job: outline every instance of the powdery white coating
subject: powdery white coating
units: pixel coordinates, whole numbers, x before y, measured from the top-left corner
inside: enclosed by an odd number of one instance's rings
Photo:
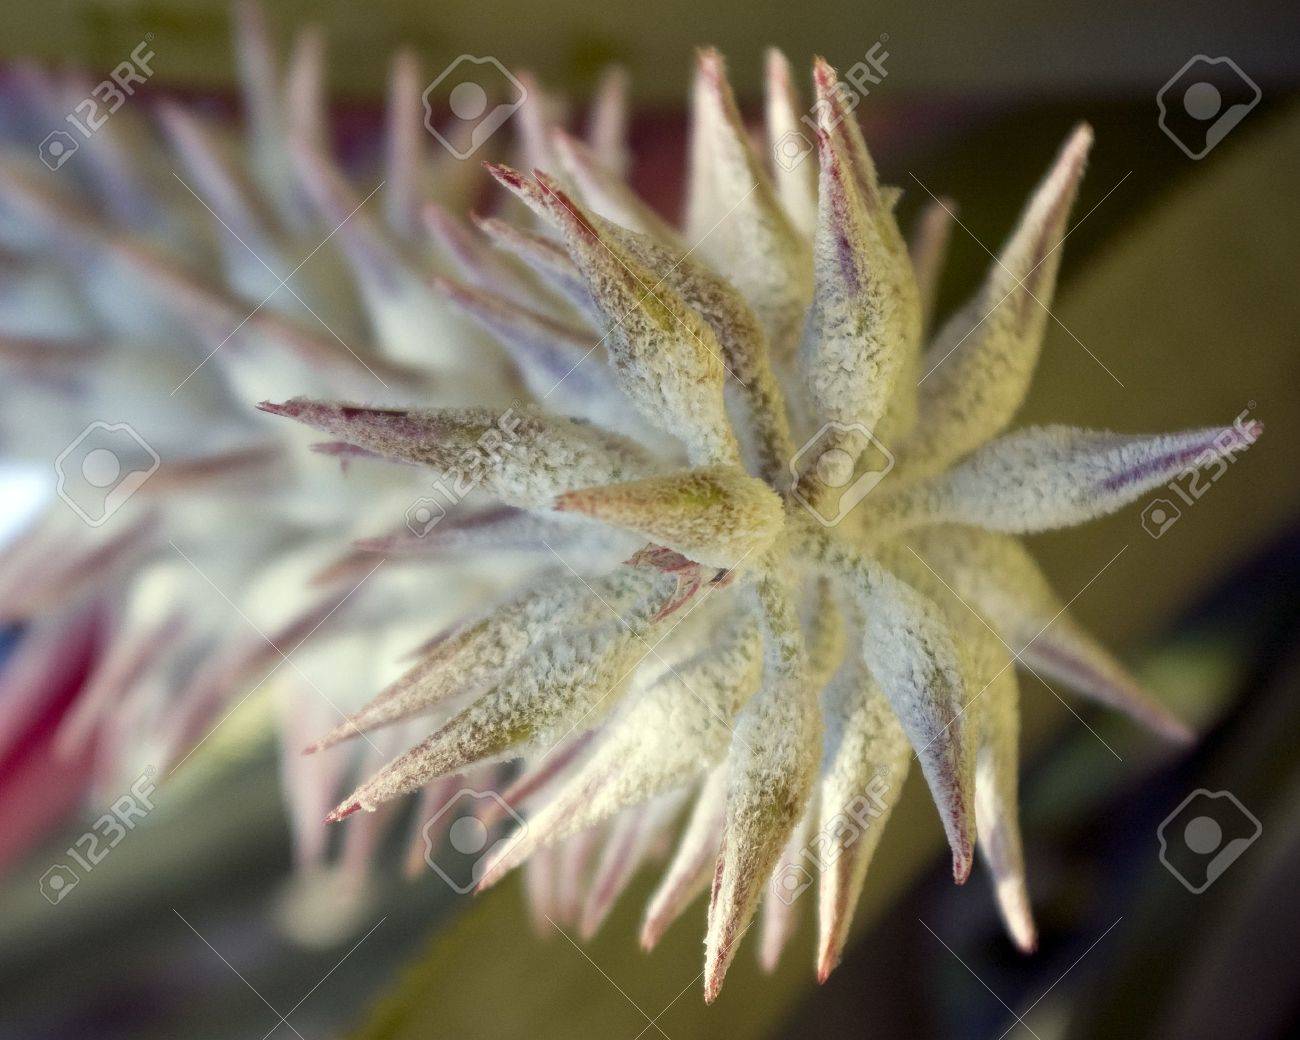
[[[708,325],[676,292],[654,277],[607,229],[605,221],[581,207],[547,175],[537,172],[535,185],[506,167],[489,167],[497,178],[560,231],[572,260],[579,269],[606,326],[605,345],[619,385],[632,404],[651,425],[682,440],[696,464],[738,461],[738,448],[724,409],[722,386],[725,374],[719,343]]]
[[[945,829],[953,855],[955,877],[964,881],[969,868],[974,839],[974,822],[971,808],[973,763],[967,749],[966,727],[971,723],[961,712],[968,698],[963,657],[936,605],[865,555],[823,537],[804,548],[814,563],[838,579],[865,616],[861,654],[872,676],[887,697],[920,762]]]
[[[731,420],[754,457],[758,475],[781,491],[794,450],[784,394],[770,364],[766,335],[754,312],[730,282],[691,257],[688,253],[668,248],[649,237],[611,225],[606,229],[654,275],[657,283],[668,286],[702,317],[716,335],[727,376],[726,388],[737,406]]]
[[[639,533],[695,562],[729,570],[748,560],[755,562],[783,529],[784,517],[780,500],[765,484],[733,466],[714,466],[566,493],[555,500],[557,510],[577,512]]]
[[[593,629],[581,630],[547,642],[503,680],[419,745],[395,759],[338,805],[334,816],[346,815],[358,808],[369,811],[436,778],[457,771],[474,762],[506,756],[533,745],[542,747],[569,734],[596,725],[620,696],[645,649],[621,620]]]
[[[726,819],[711,895],[706,943],[705,1000],[715,999],[739,942],[791,831],[804,811],[812,788],[820,751],[821,723],[815,692],[810,685],[797,614],[786,581],[770,571],[757,580],[756,589],[764,621],[766,652],[762,689],[743,707],[736,721],[729,762]]]
[[[1040,351],[1062,252],[1059,248],[1092,140],[1092,130],[1084,124],[1076,129],[1023,212],[1019,226],[992,265],[982,290],[941,328],[924,359],[920,388],[920,420],[903,453],[916,471],[933,472],[951,463],[1007,427],[1027,394]]]
[[[824,981],[839,961],[870,862],[901,792],[910,764],[910,744],[897,718],[857,653],[847,658],[824,693],[822,702],[826,728],[819,792],[820,806],[819,830],[831,844],[822,854],[831,863],[821,874],[818,895],[818,979]]]
[[[893,392],[905,351],[899,349],[907,333],[904,301],[894,287],[899,278],[890,274],[895,260],[879,236],[879,221],[869,211],[845,158],[828,132],[819,129],[820,180],[817,227],[814,243],[815,288],[799,354],[800,370],[812,402],[820,415],[844,423],[859,423],[874,431]]]
[[[985,446],[949,472],[909,486],[880,503],[880,521],[887,527],[946,522],[964,523],[1006,533],[1030,533],[1074,525],[1112,513],[1186,471],[1232,457],[1254,443],[1262,427],[1255,422],[1245,427],[1208,428],[1158,436],[1137,436],[1059,426],[1031,427],[1008,435]]]
[[[676,824],[655,798],[699,787],[699,800],[642,932],[651,946],[713,870],[704,989],[711,1000],[777,864],[796,865],[807,826],[839,853],[822,877],[820,977],[837,961],[868,862],[914,746],[950,839],[958,881],[968,872],[978,821],[1009,929],[1021,946],[1033,941],[1014,817],[1015,691],[1007,652],[985,620],[1031,664],[1158,722],[1125,673],[1065,618],[1043,627],[1060,607],[1019,547],[984,552],[1001,538],[952,521],[1016,530],[1082,519],[1121,501],[1199,444],[1156,445],[1058,429],[1024,434],[978,450],[1015,412],[1037,352],[1043,317],[1028,291],[1047,297],[1086,141],[1077,134],[1029,209],[977,300],[1007,292],[1005,327],[968,309],[935,349],[972,335],[952,357],[971,371],[927,378],[929,419],[913,438],[919,351],[951,216],[932,205],[908,253],[893,214],[899,191],[881,184],[853,114],[853,97],[823,60],[813,66],[822,150],[789,169],[772,153],[775,187],[738,113],[717,54],[701,54],[695,83],[687,234],[678,233],[623,182],[623,85],[608,80],[587,147],[558,131],[558,106],[533,82],[519,122],[531,160],[552,170],[529,179],[500,166],[492,172],[559,235],[548,237],[482,218],[483,242],[445,213],[425,211],[451,279],[435,279],[437,308],[423,300],[426,258],[412,250],[411,215],[420,213],[416,74],[409,60],[394,67],[385,227],[368,217],[334,237],[355,270],[332,288],[353,330],[369,322],[414,358],[431,332],[422,318],[450,300],[505,343],[516,379],[547,407],[629,435],[626,440],[527,408],[523,460],[482,465],[481,490],[503,502],[468,520],[461,510],[427,539],[426,561],[445,568],[459,552],[504,572],[558,551],[591,580],[550,583],[423,646],[419,663],[358,713],[371,724],[429,710],[438,732],[385,770],[331,817],[370,807],[433,776],[524,756],[526,769],[510,790],[531,818],[526,856],[534,915],[592,932],[640,861]],[[790,490],[793,426],[801,439],[827,421],[861,422],[898,457],[897,470],[848,523],[818,531]],[[296,63],[292,134],[283,124],[266,137],[269,156],[290,172],[273,220],[307,234],[363,197],[323,151],[318,42],[306,40]],[[350,409],[350,450],[445,466],[447,451],[473,449],[501,413],[381,411],[299,401],[278,411]],[[248,308],[75,212],[76,240],[135,272],[159,298],[218,339]],[[306,375],[350,381],[364,366],[293,322],[295,304],[284,294],[248,321],[252,335],[306,361]],[[441,404],[500,400],[471,384],[484,355],[459,332],[430,346],[452,349],[463,374],[449,380],[426,363],[375,369],[401,382],[393,397]],[[768,144],[806,123],[784,59],[768,55]],[[23,201],[28,223],[56,236],[71,223],[60,199],[0,174],[0,190]],[[889,782],[856,838],[835,806],[874,780],[881,760]],[[383,601],[343,628],[350,651],[385,633],[396,609]],[[769,898],[761,957],[773,963],[794,921],[791,906]],[[758,592],[765,622],[740,663],[722,648]],[[364,577],[365,554],[333,552],[318,581]],[[378,835],[376,819],[346,845],[353,869]],[[356,317],[349,306],[353,284],[388,309]],[[384,473],[409,480],[419,471],[362,464],[349,484]],[[355,381],[340,390],[305,382],[286,392],[354,396]],[[633,556],[611,579],[649,583],[621,590],[599,575]],[[793,350],[805,326],[804,372],[792,372]],[[254,226],[234,193],[222,210]],[[494,584],[466,595],[487,603],[501,594]],[[410,552],[390,536],[365,547]],[[285,140],[306,138],[292,167]],[[374,508],[370,531],[394,523]],[[821,177],[821,214],[809,187]],[[227,647],[236,665],[249,646]],[[307,602],[289,613],[311,620]]]
[[[604,726],[594,749],[535,814],[529,816],[527,830],[489,863],[479,887],[487,887],[526,859],[534,849],[553,844],[652,796],[690,782],[725,757],[732,733],[732,720],[760,683],[762,641],[756,622],[741,621],[714,649],[667,673],[645,691],[625,699]]]
[[[524,405],[498,413],[486,408],[426,409],[377,408],[296,398],[282,404],[262,403],[261,409],[290,417],[382,455],[431,467],[458,483],[482,488],[508,504],[529,508],[544,508],[559,494],[575,487],[609,483],[645,474],[653,467],[635,445],[613,434]]]
[[[903,544],[896,542],[876,548],[873,556],[882,566],[932,603],[942,615],[956,647],[968,697],[966,705],[973,704],[995,675],[1011,665],[1010,652],[992,625],[972,603],[958,596],[923,556]],[[974,715],[967,736],[973,749],[976,743],[974,736],[978,715]]]
[[[318,750],[417,713],[436,708],[450,700],[477,695],[504,678],[518,664],[531,647],[569,627],[582,628],[608,621],[612,611],[628,610],[654,589],[654,576],[625,569],[589,583],[576,579],[552,583],[515,599],[480,620],[466,624],[433,647],[398,679],[382,690],[369,704],[336,726],[308,750]]]
[[[879,242],[890,259],[877,274],[889,285],[889,294],[898,301],[899,334],[894,346],[898,359],[899,372],[883,423],[875,433],[892,443],[908,433],[914,423],[917,409],[916,388],[921,329],[920,296],[907,248],[893,212],[901,191],[880,186],[875,166],[853,111],[845,99],[855,91],[841,85],[833,68],[821,57],[814,61],[813,78],[816,92],[819,132],[828,136],[856,182],[864,210],[873,221]]]
[[[692,102],[689,192],[687,199],[687,239],[714,270],[727,273],[761,320],[769,338],[776,368],[791,362],[812,291],[809,247],[779,203],[772,182],[754,154],[726,76],[724,60],[715,49],[699,52]]]
[[[823,577],[816,581],[812,592],[805,597],[802,619],[807,652],[810,684],[814,690],[823,690],[839,669],[848,649],[848,629],[835,584],[831,579]],[[854,628],[860,628],[860,619]],[[852,647],[855,656],[858,648]]]
[[[979,610],[1031,670],[1059,680],[1096,702],[1125,713],[1168,739],[1186,744],[1192,737],[1187,727],[1162,705],[1065,610],[1065,602],[1051,587],[1027,549],[1015,538],[969,527],[943,525],[911,531],[904,540],[953,587],[954,592]]]

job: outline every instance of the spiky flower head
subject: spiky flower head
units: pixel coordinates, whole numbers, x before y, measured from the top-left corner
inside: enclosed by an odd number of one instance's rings
[[[1006,432],[1027,392],[1044,336],[1068,220],[1093,137],[1086,125],[1070,134],[973,299],[932,331],[929,312],[951,209],[936,199],[909,250],[893,213],[899,192],[882,184],[834,70],[814,64],[816,162],[768,169],[741,121],[718,53],[703,51],[695,75],[686,227],[666,224],[621,179],[621,148],[591,149],[535,115],[540,165],[529,173],[490,163],[488,171],[534,215],[531,228],[481,220],[486,236],[539,276],[527,286],[475,265],[435,288],[501,338],[532,393],[509,437],[478,460],[475,485],[509,512],[491,515],[504,534],[526,531],[563,567],[558,577],[521,589],[504,604],[455,628],[322,744],[431,712],[431,734],[353,791],[329,817],[337,820],[486,763],[523,758],[523,773],[504,797],[525,809],[526,823],[492,855],[480,888],[532,857],[576,869],[593,857],[592,834],[606,836],[578,922],[589,935],[640,861],[674,828],[681,839],[645,917],[647,947],[710,881],[704,995],[711,1001],[766,891],[763,956],[774,961],[790,922],[789,871],[814,833],[831,848],[820,874],[820,978],[837,964],[872,853],[913,758],[925,777],[951,847],[954,879],[963,883],[981,849],[1011,938],[1025,950],[1035,946],[1017,818],[1018,663],[1127,713],[1174,740],[1189,734],[1069,617],[1016,536],[1080,523],[1116,510],[1181,471],[1245,449],[1258,426],[1142,436],[1051,426]],[[494,423],[491,410],[389,408],[298,398],[263,408],[301,421],[363,453],[444,470]],[[769,56],[768,144],[798,124],[800,106],[783,57]],[[866,830],[838,825],[867,797],[879,801]],[[612,570],[592,567],[631,537],[641,547]]]
[[[714,51],[697,58],[685,226],[671,226],[626,185],[622,78],[606,79],[585,142],[564,134],[536,83],[518,114],[528,172],[488,164],[515,202],[472,227],[427,197],[452,198],[459,171],[430,159],[419,129],[419,73],[406,55],[394,62],[380,221],[328,149],[318,37],[304,33],[282,80],[253,7],[242,8],[241,47],[250,135],[236,146],[180,105],[159,113],[180,169],[171,184],[132,166],[107,129],[85,156],[79,193],[5,160],[0,195],[41,325],[36,343],[4,339],[5,354],[77,421],[156,370],[179,400],[159,474],[106,533],[57,559],[69,529],[53,518],[0,568],[8,603],[54,629],[29,650],[53,669],[71,633],[104,622],[110,648],[61,738],[72,746],[105,729],[119,758],[147,739],[169,764],[206,739],[234,693],[285,665],[314,691],[284,700],[280,728],[292,748],[283,770],[304,864],[325,857],[317,807],[353,770],[340,744],[356,736],[391,760],[328,815],[348,818],[347,863],[373,858],[380,822],[399,797],[419,790],[422,821],[463,785],[490,788],[504,762],[523,761],[498,805],[523,819],[476,880],[484,888],[525,862],[535,911],[593,934],[637,867],[678,838],[642,927],[647,948],[708,887],[705,997],[711,1000],[763,900],[761,957],[773,964],[790,929],[809,849],[818,850],[819,978],[837,964],[873,852],[914,759],[932,793],[961,883],[980,848],[1013,940],[1034,947],[1017,816],[1018,665],[1125,712],[1173,740],[1189,736],[1072,618],[1015,536],[1082,522],[1119,508],[1188,466],[1209,464],[1254,442],[1257,424],[1149,437],[1052,427],[1006,431],[1025,396],[1043,339],[1069,215],[1092,139],[1086,126],[1071,134],[971,302],[930,327],[951,204],[935,199],[907,245],[893,213],[900,192],[881,184],[836,72],[818,60],[808,118],[784,58],[769,54],[766,146],[756,151]],[[262,408],[326,434],[313,460],[282,424],[239,409],[271,394]],[[428,637],[411,662],[393,663],[404,640],[489,597],[497,602]],[[336,708],[371,682],[382,691],[331,728],[314,692]],[[59,92],[32,74],[28,95],[57,112]],[[816,139],[803,163],[778,147],[792,133]],[[228,633],[223,599],[255,632]],[[339,556],[344,531],[365,535]]]

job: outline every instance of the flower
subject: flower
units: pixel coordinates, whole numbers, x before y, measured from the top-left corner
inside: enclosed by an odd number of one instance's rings
[[[528,174],[494,162],[487,169],[519,202],[470,226],[453,214],[464,165],[431,151],[418,126],[420,75],[409,55],[394,61],[382,178],[368,195],[328,147],[319,37],[306,31],[281,77],[254,7],[240,7],[248,135],[240,143],[177,103],[161,107],[162,149],[128,105],[56,177],[8,151],[0,167],[4,243],[14,262],[3,305],[7,445],[46,463],[91,419],[132,420],[161,465],[102,528],[83,528],[58,505],[0,563],[6,618],[30,623],[17,680],[25,709],[56,676],[61,699],[82,669],[89,675],[54,734],[63,754],[92,753],[101,796],[146,761],[170,773],[273,677],[304,899],[319,913],[285,915],[330,932],[352,921],[398,798],[420,790],[408,872],[439,835],[421,824],[464,784],[490,789],[522,758],[499,805],[520,806],[527,820],[483,865],[479,888],[526,862],[534,911],[594,933],[638,866],[678,838],[642,927],[648,948],[711,881],[704,993],[712,1001],[761,902],[762,959],[776,962],[814,849],[819,850],[819,978],[837,964],[873,852],[915,757],[933,796],[961,883],[980,849],[1013,941],[1035,946],[1016,811],[1018,700],[1014,663],[1062,682],[1178,741],[1190,734],[1067,614],[1016,535],[1082,522],[1121,507],[1189,466],[1207,465],[1253,444],[1259,424],[1148,437],[1051,427],[1006,432],[1027,392],[1043,336],[1069,214],[1093,135],[1083,126],[1069,138],[972,302],[933,328],[932,304],[951,210],[939,201],[923,215],[909,250],[852,114],[852,94],[823,61],[814,64],[813,159],[765,164],[755,152],[715,52],[698,56],[685,227],[672,227],[626,186],[622,78],[605,79],[586,143],[564,134],[536,83],[518,113]],[[783,57],[768,57],[768,145],[809,127]],[[368,752],[388,761],[327,814],[350,822],[333,865],[320,818]],[[30,69],[20,80],[28,111],[60,119],[62,86]],[[255,413],[260,408],[325,434],[310,456],[299,428]]]
[[[482,764],[524,758],[525,768],[504,798],[526,808],[526,824],[487,863],[480,889],[527,860],[540,865],[534,894],[591,876],[578,923],[590,935],[640,862],[677,827],[680,841],[647,913],[642,939],[647,947],[711,880],[704,985],[712,1001],[766,890],[763,957],[773,962],[789,929],[789,876],[815,831],[821,848],[819,978],[837,964],[872,854],[912,759],[918,760],[951,846],[954,878],[964,883],[980,848],[1011,937],[1025,951],[1035,946],[1017,815],[1018,662],[1181,741],[1190,734],[1073,620],[1015,536],[1079,523],[1116,510],[1190,466],[1206,465],[1253,444],[1258,424],[1145,437],[1053,426],[1005,432],[1027,392],[1041,345],[1070,211],[1093,137],[1085,125],[1070,135],[973,300],[931,331],[929,312],[951,210],[941,201],[924,216],[909,253],[893,213],[899,192],[882,185],[834,69],[815,62],[816,162],[766,168],[741,121],[718,53],[702,51],[695,76],[686,227],[675,229],[643,204],[620,177],[622,148],[592,149],[548,124],[534,105],[531,139],[545,142],[531,176],[497,163],[487,168],[536,218],[532,228],[481,219],[479,229],[533,274],[529,282],[478,263],[436,289],[499,337],[532,393],[505,439],[474,457],[473,485],[502,508],[492,524],[512,549],[522,537],[558,558],[567,573],[521,586],[508,601],[453,628],[367,705],[325,736],[318,748],[425,714],[431,734],[360,785],[327,818],[337,821]],[[362,454],[445,471],[494,428],[491,408],[372,407],[297,396],[262,408],[306,424]],[[768,62],[768,143],[801,122],[786,62],[774,52]],[[845,512],[833,498],[880,449],[894,461],[877,486]],[[873,790],[879,801],[870,821],[844,827],[846,815]],[[612,569],[593,565],[631,537],[643,547]]]
[[[53,461],[97,425],[127,426],[156,457],[157,468],[93,527],[53,493],[33,524],[0,554],[2,619],[26,628],[0,683],[7,703],[0,751],[30,745],[53,751],[23,759],[50,774],[23,787],[56,790],[61,813],[83,800],[107,807],[147,768],[165,792],[171,776],[205,770],[277,723],[287,749],[282,769],[305,898],[322,891],[330,913],[284,915],[299,931],[326,921],[317,938],[344,927],[364,900],[378,829],[359,826],[332,854],[319,819],[365,754],[370,769],[400,749],[400,733],[305,760],[299,747],[362,702],[357,698],[400,672],[399,656],[419,640],[403,617],[438,624],[437,593],[451,585],[465,605],[490,599],[499,582],[489,566],[449,556],[420,568],[379,567],[382,557],[340,556],[339,546],[402,514],[418,495],[417,472],[354,467],[340,486],[337,455],[303,456],[304,433],[259,414],[253,404],[268,394],[295,392],[509,403],[517,391],[503,357],[427,288],[409,257],[428,244],[419,212],[428,192],[455,207],[458,163],[437,157],[418,118],[422,74],[409,53],[394,60],[380,168],[363,183],[344,174],[326,141],[321,40],[306,29],[282,71],[256,5],[238,6],[237,39],[247,119],[239,135],[201,106],[132,96],[56,171],[42,166],[34,145],[90,88],[31,67],[19,67],[5,87],[12,116],[0,161],[0,209],[7,275],[0,297],[0,430],[5,456],[51,475]],[[450,343],[473,347],[467,355],[437,349]]]

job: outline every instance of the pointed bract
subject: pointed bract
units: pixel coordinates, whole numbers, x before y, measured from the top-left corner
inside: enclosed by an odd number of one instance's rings
[[[1001,432],[1011,421],[1027,393],[1043,339],[1068,219],[1092,140],[1092,130],[1084,124],[1067,141],[1053,167],[1025,209],[1019,226],[992,265],[985,284],[978,294],[940,329],[922,362],[924,370],[920,376],[920,415],[914,434],[901,451],[909,467],[922,472],[935,472]]]
[[[890,497],[877,499],[879,511],[872,521],[888,531],[929,523],[958,522],[1007,533],[1029,533],[1071,526],[1112,513],[1182,473],[1232,458],[1253,444],[1262,432],[1262,424],[1252,421],[1240,426],[1201,429],[1156,436],[1125,435],[1060,426],[1026,428],[992,442],[945,474],[916,483]]]
[[[575,512],[637,532],[684,555],[687,559],[726,570],[757,559],[783,529],[783,513],[779,498],[764,484],[733,467],[710,467],[566,493],[556,500],[557,510]]]

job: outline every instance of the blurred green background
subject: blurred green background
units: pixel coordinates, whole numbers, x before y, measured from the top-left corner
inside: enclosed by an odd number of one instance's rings
[[[917,210],[918,181],[962,206],[941,304],[951,307],[972,289],[1033,183],[1074,121],[1091,120],[1099,140],[1079,204],[1038,380],[1023,419],[1149,431],[1229,421],[1244,410],[1265,423],[1265,439],[1158,541],[1142,530],[1139,505],[1096,525],[1035,540],[1033,549],[1066,599],[1087,587],[1072,609],[1206,736],[1195,749],[1175,753],[1118,718],[1057,697],[1023,676],[1026,856],[1043,941],[1034,958],[1019,957],[1002,936],[983,879],[956,891],[946,879],[941,835],[919,784],[911,783],[873,865],[849,956],[824,988],[813,983],[810,917],[770,978],[743,951],[716,1006],[700,1000],[702,902],[647,957],[634,937],[649,878],[626,895],[598,938],[581,952],[560,936],[533,934],[515,881],[478,899],[456,896],[429,878],[408,886],[394,877],[377,893],[372,930],[320,951],[296,947],[274,923],[289,854],[269,739],[255,739],[259,701],[160,796],[158,812],[67,903],[51,909],[36,888],[49,856],[37,855],[0,882],[0,1035],[54,1037],[628,1037],[905,1037],[1284,1036],[1300,1021],[1299,912],[1291,883],[1300,864],[1300,613],[1300,399],[1300,200],[1300,121],[1296,5],[981,2],[973,4],[558,2],[528,5],[455,3],[269,4],[268,17],[281,43],[310,19],[326,27],[331,84],[350,112],[376,105],[392,48],[412,44],[434,72],[459,53],[490,54],[580,98],[611,59],[633,71],[638,182],[669,210],[674,204],[692,47],[713,42],[727,54],[746,110],[756,111],[763,46],[778,43],[799,66],[815,52],[847,65],[887,35],[888,77],[860,108],[884,177],[905,189],[904,221]],[[102,73],[149,30],[157,56],[152,92],[230,94],[228,11],[222,2],[101,2],[0,9],[0,63],[20,58]],[[1191,161],[1158,128],[1156,92],[1191,56],[1229,56],[1262,88],[1263,100],[1203,161]],[[1229,790],[1262,821],[1263,835],[1205,894],[1192,896],[1160,863],[1155,828],[1195,789]]]

